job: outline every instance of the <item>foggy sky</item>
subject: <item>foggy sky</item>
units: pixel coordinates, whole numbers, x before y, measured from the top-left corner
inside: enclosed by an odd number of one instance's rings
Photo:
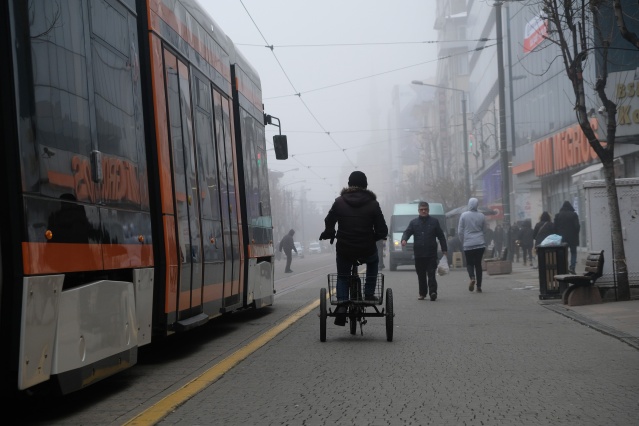
[[[375,0],[327,0],[320,2],[293,0],[199,0],[202,5],[233,41],[261,76],[265,112],[280,119],[283,134],[288,136],[289,159],[284,161],[275,160],[273,151],[268,151],[269,169],[284,171],[299,168],[284,175],[281,183],[289,190],[308,191],[307,198],[320,204],[330,204],[347,182],[347,175],[356,168],[363,171],[369,176],[369,189],[375,191],[375,184],[387,160],[384,155],[371,155],[370,151],[389,140],[387,118],[393,86],[431,78],[436,72],[437,33],[434,29],[434,2],[419,0],[401,0],[394,2]],[[272,147],[272,136],[278,132],[277,127],[266,126],[267,149]],[[272,51],[266,45],[275,46]]]

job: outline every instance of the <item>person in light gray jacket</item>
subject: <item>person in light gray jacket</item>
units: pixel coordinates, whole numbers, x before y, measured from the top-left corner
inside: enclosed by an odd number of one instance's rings
[[[464,253],[466,258],[467,270],[470,278],[469,291],[474,291],[476,285],[478,294],[482,292],[482,268],[481,263],[486,246],[484,237],[485,219],[484,214],[478,211],[478,198],[470,198],[468,202],[468,210],[461,214],[458,226],[458,235],[461,241]]]

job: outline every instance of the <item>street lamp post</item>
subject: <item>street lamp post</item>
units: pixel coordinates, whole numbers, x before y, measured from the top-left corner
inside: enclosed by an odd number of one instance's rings
[[[460,89],[443,86],[428,84],[418,80],[414,80],[410,83],[417,85],[421,85],[447,90],[456,91],[462,93],[462,109],[463,131],[464,156],[465,164],[465,187],[466,199],[469,199],[471,195],[470,184],[469,166],[468,153],[468,140],[467,123],[466,100],[466,92]]]
[[[510,207],[510,180],[508,159],[506,117],[505,102],[506,103],[503,49],[502,12],[502,1],[496,1],[494,5],[495,9],[496,27],[497,49],[499,99],[500,156],[501,165],[502,187],[503,227],[507,246],[509,249],[509,259],[512,259],[512,251],[510,233],[511,216]]]

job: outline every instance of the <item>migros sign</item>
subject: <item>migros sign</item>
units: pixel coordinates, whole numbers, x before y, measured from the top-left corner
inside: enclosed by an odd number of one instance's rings
[[[577,166],[589,163],[593,160],[598,158],[596,153],[591,147],[579,124],[575,124],[544,139],[534,144],[534,170],[536,176],[543,176],[558,172]],[[596,118],[590,118],[590,125],[597,135],[599,124]]]

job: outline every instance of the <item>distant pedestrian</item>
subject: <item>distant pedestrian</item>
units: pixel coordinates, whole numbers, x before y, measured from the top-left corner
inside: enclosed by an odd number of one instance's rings
[[[418,212],[419,216],[411,220],[401,238],[401,242],[402,246],[406,246],[408,240],[412,235],[414,239],[413,248],[415,267],[418,278],[419,295],[417,299],[422,300],[428,295],[430,295],[430,301],[436,301],[438,287],[436,276],[438,262],[437,243],[438,240],[443,254],[446,257],[448,251],[446,238],[438,219],[429,215],[429,204],[422,200],[418,205]]]
[[[548,212],[544,211],[540,216],[539,221],[535,226],[533,230],[534,248],[540,245],[547,236],[555,233],[555,227]]]
[[[578,215],[569,201],[564,201],[563,205],[555,216],[554,222],[556,233],[562,236],[562,242],[567,243],[570,250],[570,258],[569,273],[575,274],[575,270],[577,257],[577,247],[579,244],[579,240],[580,224]]]
[[[287,258],[286,266],[284,273],[291,273],[294,272],[290,269],[292,261],[292,253],[293,249],[296,253],[298,253],[294,243],[293,234],[294,236],[295,232],[292,228],[281,240],[279,246],[279,252],[284,251]]]
[[[534,242],[533,235],[532,225],[530,220],[525,220],[522,225],[519,231],[518,238],[519,244],[522,250],[522,255],[523,265],[526,266],[527,264],[532,267],[532,250]]]
[[[518,238],[519,234],[520,228],[515,222],[510,229],[510,240],[513,253],[512,257],[513,261],[519,262],[520,256],[520,246]]]
[[[453,265],[453,253],[458,252],[461,254],[463,250],[461,242],[456,232],[456,228],[450,228],[448,235],[448,256],[449,265]],[[462,259],[463,266],[465,266],[465,260]]]
[[[461,241],[466,259],[467,269],[470,278],[469,291],[474,291],[476,284],[478,293],[482,293],[482,266],[481,264],[486,246],[484,237],[485,219],[484,214],[478,211],[478,198],[470,198],[468,202],[468,210],[461,214],[458,226],[458,235]]]
[[[494,246],[493,242],[494,238],[494,233],[492,229],[491,229],[489,225],[486,225],[484,231],[484,240],[487,247],[488,249],[493,243],[493,248],[494,250]]]
[[[495,228],[493,233],[494,249],[498,258],[501,258],[503,247],[504,237],[504,233],[503,228],[499,223]]]

